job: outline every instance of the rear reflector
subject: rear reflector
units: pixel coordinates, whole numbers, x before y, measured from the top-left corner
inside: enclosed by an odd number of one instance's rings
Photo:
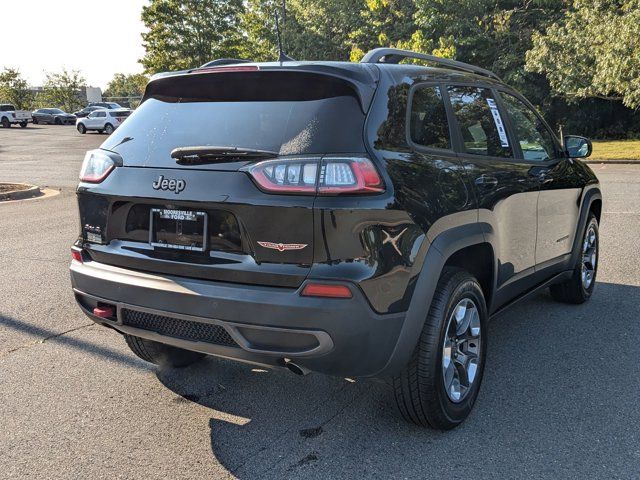
[[[98,306],[93,309],[93,315],[94,315],[101,318],[114,318],[115,316],[115,308],[111,306]]]
[[[336,298],[352,298],[352,292],[346,285],[322,284],[314,284],[310,283],[305,286],[300,296]]]
[[[72,260],[74,260],[78,262],[83,263],[82,254],[80,250],[78,250],[72,249],[71,252]]]

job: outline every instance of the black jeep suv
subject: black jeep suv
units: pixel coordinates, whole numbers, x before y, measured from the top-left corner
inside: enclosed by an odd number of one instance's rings
[[[207,354],[273,367],[285,367],[301,375],[311,371],[338,376],[391,378],[401,415],[418,424],[448,430],[467,417],[478,395],[486,356],[489,318],[524,297],[549,286],[553,297],[566,303],[584,303],[592,293],[596,276],[601,195],[596,175],[576,158],[589,156],[592,146],[585,138],[566,136],[562,144],[528,102],[491,72],[459,62],[393,49],[379,49],[369,52],[361,63],[307,62],[221,64],[155,76],[148,85],[141,105],[100,148],[86,154],[77,191],[81,224],[80,236],[72,249],[71,280],[78,304],[90,318],[123,334],[132,351],[146,361],[176,367],[188,365]],[[407,57],[435,63],[436,68],[399,63]]]

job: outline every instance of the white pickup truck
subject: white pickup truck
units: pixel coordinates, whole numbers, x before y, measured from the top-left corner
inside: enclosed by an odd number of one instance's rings
[[[13,124],[19,124],[23,128],[27,127],[28,122],[32,122],[32,116],[30,111],[22,110],[16,110],[14,106],[10,104],[0,104],[0,124],[5,128],[9,128]]]

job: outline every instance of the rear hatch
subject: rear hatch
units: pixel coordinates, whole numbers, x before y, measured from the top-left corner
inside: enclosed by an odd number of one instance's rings
[[[95,185],[81,183],[78,191],[83,235],[90,255],[97,261],[140,270],[214,280],[295,288],[305,280],[313,261],[313,206],[315,193],[293,189],[265,193],[247,171],[257,163],[277,159],[290,160],[294,165],[283,172],[287,178],[301,177],[311,172],[305,162],[329,155],[364,154],[363,133],[365,114],[357,89],[351,82],[328,75],[292,70],[259,70],[255,67],[249,70],[217,69],[203,73],[174,76],[151,82],[142,104],[100,148],[119,155],[122,162],[102,183]]]

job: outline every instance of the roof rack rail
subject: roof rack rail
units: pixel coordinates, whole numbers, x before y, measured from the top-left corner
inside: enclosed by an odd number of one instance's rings
[[[249,63],[252,61],[243,59],[225,58],[220,58],[222,59],[217,59],[206,63],[197,68],[202,68],[220,66],[232,64],[245,63]]]
[[[391,48],[376,48],[368,52],[361,61],[361,63],[385,63],[396,64],[406,58],[411,58],[425,60],[454,69],[476,74],[492,78],[501,81],[498,75],[488,70],[472,65],[466,63],[453,60],[406,50]]]

